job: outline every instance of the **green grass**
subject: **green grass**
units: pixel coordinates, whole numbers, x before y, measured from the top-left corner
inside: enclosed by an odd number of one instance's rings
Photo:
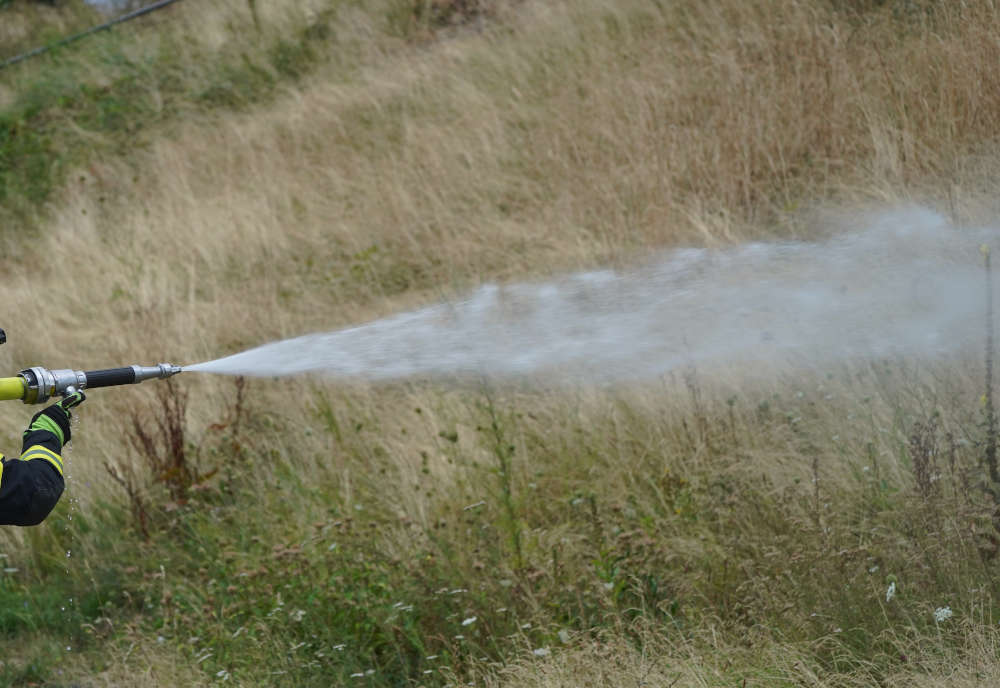
[[[184,36],[158,31],[154,49],[142,46],[143,37],[157,31],[138,24],[134,30],[103,32],[0,73],[0,82],[14,87],[14,99],[0,111],[0,221],[6,227],[33,227],[56,189],[66,182],[67,173],[103,156],[124,155],[147,144],[147,132],[199,111],[244,108],[270,100],[283,79],[299,79],[330,58],[338,39],[331,27],[339,2],[331,2],[331,8],[318,14],[288,37],[264,31],[253,38],[264,46],[251,52],[240,47],[245,36],[235,24],[225,51],[206,52],[188,44]],[[344,77],[348,78],[350,66],[344,62]],[[32,36],[37,41],[47,34],[43,32]]]
[[[428,467],[411,489],[428,492],[436,509],[421,522],[397,515],[380,485],[401,482],[389,445],[396,433],[381,419],[321,396],[314,417],[292,422],[259,409],[246,422],[236,455],[228,437],[201,438],[202,460],[228,468],[179,506],[154,489],[148,542],[120,506],[103,505],[83,515],[64,502],[29,550],[32,563],[0,580],[0,635],[36,634],[70,644],[99,670],[103,661],[101,629],[132,627],[117,643],[144,640],[183,659],[209,679],[225,672],[240,684],[328,685],[374,669],[365,685],[441,684],[536,648],[560,648],[565,637],[596,640],[615,627],[641,646],[647,629],[702,649],[706,624],[731,643],[810,644],[813,669],[828,677],[864,670],[885,677],[904,667],[901,650],[911,637],[936,637],[942,652],[960,651],[965,637],[962,625],[975,617],[996,618],[998,590],[989,552],[988,500],[978,491],[963,492],[962,481],[976,478],[976,450],[957,447],[932,496],[919,499],[910,480],[883,474],[857,448],[908,454],[906,433],[921,412],[872,401],[872,419],[896,416],[900,427],[887,435],[877,425],[831,444],[822,391],[715,403],[710,392],[683,414],[665,418],[635,398],[606,398],[576,422],[546,399],[496,390],[488,396],[469,389],[449,411],[434,409],[435,444],[457,475],[442,483]],[[267,436],[299,436],[308,428],[309,442],[337,447],[331,456],[298,456],[292,448],[268,455]],[[788,475],[759,474],[754,456],[763,447],[783,447],[796,467]],[[355,473],[353,498],[343,499],[340,471],[349,465]],[[628,468],[596,483],[588,476],[606,463]],[[933,610],[948,605],[957,614],[953,622],[935,624]],[[944,427],[962,428],[974,414],[947,414]],[[17,670],[51,678],[42,661]],[[881,372],[908,378],[913,372],[890,366]],[[553,437],[547,413],[564,420]],[[895,598],[885,601],[889,581],[898,583]],[[816,380],[791,389],[824,386]],[[409,409],[415,418],[432,410]]]
[[[299,80],[322,64],[335,63],[343,80],[349,81],[363,37],[340,34],[334,28],[339,9],[351,4],[342,0],[330,0],[326,7],[290,31],[274,32],[256,22],[232,22],[225,46],[219,51],[191,45],[186,36],[144,27],[142,19],[130,27],[100,33],[0,72],[0,83],[14,88],[14,99],[0,110],[0,221],[5,227],[30,225],[39,218],[55,190],[65,183],[68,170],[85,167],[88,161],[107,155],[127,155],[128,150],[146,145],[146,132],[200,111],[242,109],[271,100],[279,84]],[[439,24],[449,25],[472,19],[460,10],[448,10],[445,20],[436,14],[426,16],[411,3],[403,0],[387,4],[386,19],[404,40]],[[59,18],[72,17],[59,36],[41,19],[38,28],[11,49],[45,45],[96,22],[96,14],[72,2]],[[10,8],[0,7],[0,19]],[[152,37],[151,48],[142,43]]]
[[[105,19],[101,13],[81,0],[65,0],[56,6],[55,3],[3,0],[0,4],[0,18],[5,24],[0,30],[0,36],[3,40],[0,46],[0,62],[42,47],[50,46],[67,37],[79,33],[100,23]],[[22,30],[14,32],[7,25],[22,24]]]

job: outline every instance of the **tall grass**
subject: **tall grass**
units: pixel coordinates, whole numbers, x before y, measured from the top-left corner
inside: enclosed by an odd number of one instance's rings
[[[181,501],[149,482],[149,543],[102,466],[130,461],[130,412],[152,398],[150,389],[93,392],[74,435],[68,496],[45,527],[1,534],[11,565],[0,590],[29,607],[0,624],[8,634],[36,633],[39,640],[7,681],[34,680],[57,665],[107,684],[234,681],[245,685],[477,680],[495,685],[569,685],[585,673],[595,685],[621,685],[622,677],[659,685],[940,684],[952,666],[974,667],[954,680],[995,675],[996,536],[982,486],[981,361],[879,361],[824,371],[697,371],[627,389],[455,388],[420,382],[374,387],[318,381],[253,381],[237,438],[226,423],[235,395],[228,381],[179,377],[190,395],[183,436],[211,479],[189,487]],[[653,250],[827,232],[819,211],[916,200],[944,209],[959,222],[989,220],[995,209],[998,15],[992,3],[827,3],[814,0],[678,3],[625,0],[495,4],[484,20],[443,32],[407,2],[255,3],[233,1],[180,5],[151,24],[132,27],[0,78],[12,121],[28,112],[42,128],[7,140],[34,146],[39,200],[15,188],[3,208],[23,224],[6,226],[3,366],[99,367],[166,359],[191,363],[280,337],[352,323],[450,296],[482,281],[533,277],[595,265],[631,263]],[[11,452],[30,412],[12,406],[0,421],[0,437]],[[946,605],[956,616],[936,623],[933,611]]]

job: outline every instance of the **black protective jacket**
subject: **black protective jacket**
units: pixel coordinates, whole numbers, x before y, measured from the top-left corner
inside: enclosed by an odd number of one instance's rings
[[[30,526],[39,524],[48,516],[58,501],[64,489],[63,462],[60,453],[62,447],[59,438],[49,430],[39,429],[25,433],[20,457],[16,459],[6,459],[0,453],[0,525]]]

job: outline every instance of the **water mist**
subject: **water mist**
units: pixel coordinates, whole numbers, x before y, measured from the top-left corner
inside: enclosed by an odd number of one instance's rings
[[[501,378],[537,376],[599,382],[655,377],[684,365],[809,363],[813,365],[856,358],[896,355],[927,358],[960,353],[980,346],[985,297],[980,244],[990,244],[998,235],[997,228],[956,228],[939,215],[923,209],[905,209],[868,218],[860,227],[819,242],[750,243],[722,250],[684,249],[667,252],[660,259],[627,272],[589,271],[541,282],[483,286],[463,300],[443,303],[342,330],[300,336],[186,368],[190,371],[255,376],[283,376],[307,373],[373,380],[471,375]]]

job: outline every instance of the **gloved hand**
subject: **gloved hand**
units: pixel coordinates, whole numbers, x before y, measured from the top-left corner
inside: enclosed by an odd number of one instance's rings
[[[62,445],[67,444],[71,438],[70,420],[71,416],[71,409],[84,401],[86,397],[82,391],[78,391],[49,406],[38,413],[33,417],[25,434],[37,430],[48,430],[52,432],[59,438]]]

